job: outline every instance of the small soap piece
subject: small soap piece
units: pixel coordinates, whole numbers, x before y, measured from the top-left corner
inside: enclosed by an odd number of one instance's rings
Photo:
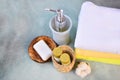
[[[54,57],[59,58],[60,57],[62,53],[62,49],[59,47],[57,47],[53,49],[53,53]]]
[[[54,59],[58,62],[60,62],[60,59],[59,59],[63,51],[62,50],[60,47],[57,47],[53,49],[53,53]]]
[[[48,60],[52,55],[52,51],[49,47],[44,41],[45,40],[42,40],[38,41],[35,45],[34,43],[33,47],[35,50],[44,61]]]
[[[60,62],[61,60],[62,65],[69,65],[71,62],[70,57],[67,53],[63,53],[60,57]]]

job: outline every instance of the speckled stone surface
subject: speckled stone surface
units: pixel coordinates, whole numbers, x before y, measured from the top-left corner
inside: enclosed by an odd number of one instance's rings
[[[73,26],[71,32],[71,41],[70,46],[73,47],[77,28],[78,18],[79,13],[83,0],[0,0],[0,80],[119,80],[120,78],[120,66],[101,63],[89,61],[87,61],[91,66],[92,69],[92,73],[83,79],[82,79],[75,74],[75,67],[71,72],[67,73],[62,73],[57,71],[54,67],[52,63],[53,62],[42,63],[38,63],[31,60],[28,54],[28,47],[31,41],[36,37],[42,35],[46,35],[52,37],[52,34],[49,28],[49,21],[51,17],[55,15],[54,13],[44,11],[44,8],[55,8],[53,9],[61,8],[64,10],[65,14],[72,18]],[[120,0],[89,0],[95,2],[96,4],[105,6],[112,7],[120,8]]]

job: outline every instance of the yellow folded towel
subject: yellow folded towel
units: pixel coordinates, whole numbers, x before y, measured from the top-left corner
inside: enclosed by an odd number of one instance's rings
[[[113,64],[117,64],[120,65],[120,55],[119,54],[115,54],[106,52],[102,52],[89,50],[79,49],[81,48],[75,48],[75,54],[77,59],[82,59],[95,61],[107,63]]]

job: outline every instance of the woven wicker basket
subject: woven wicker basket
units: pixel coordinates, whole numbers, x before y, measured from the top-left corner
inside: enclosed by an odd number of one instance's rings
[[[47,62],[42,60],[42,58],[39,56],[39,54],[34,50],[33,45],[39,41],[41,40],[44,40],[46,43],[51,48],[52,51],[57,46],[56,43],[49,37],[48,36],[38,36],[38,37],[36,37],[35,39],[32,40],[31,44],[29,45],[29,47],[28,47],[28,53],[29,53],[29,55],[32,60],[36,61],[36,62],[43,63],[43,62]],[[48,61],[48,60],[47,61]]]
[[[66,45],[61,45],[63,46],[58,46],[62,48],[63,52],[68,53],[70,55],[71,59],[71,64],[67,65],[62,65],[55,60],[54,57],[53,55],[52,58],[53,64],[56,69],[61,72],[67,72],[71,71],[74,66],[75,62],[75,58],[73,49],[70,47]]]

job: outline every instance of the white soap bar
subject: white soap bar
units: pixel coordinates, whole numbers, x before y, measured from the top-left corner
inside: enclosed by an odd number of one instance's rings
[[[36,44],[35,43],[33,47],[38,54],[39,54],[41,58],[45,61],[51,57],[52,53],[51,49],[50,49],[46,43],[42,40],[38,41]]]

